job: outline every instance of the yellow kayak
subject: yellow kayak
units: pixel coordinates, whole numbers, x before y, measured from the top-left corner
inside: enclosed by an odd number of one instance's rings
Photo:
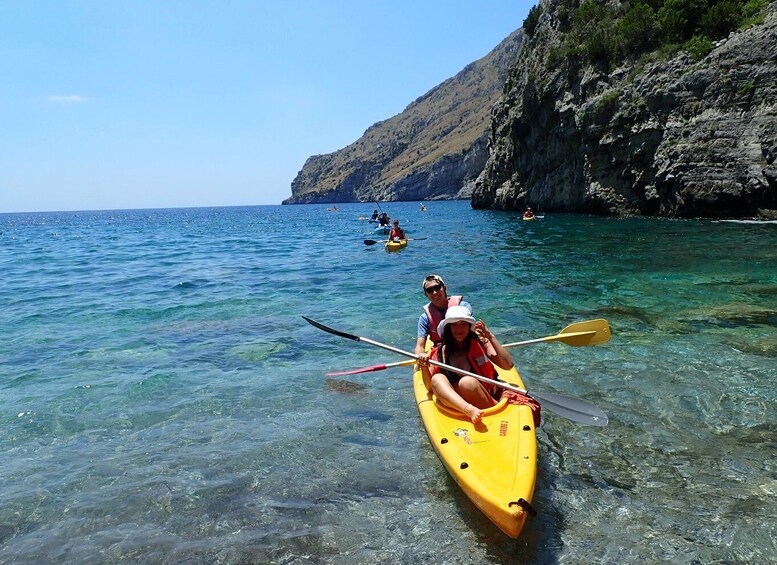
[[[403,248],[407,246],[407,239],[401,239],[397,241],[386,241],[385,247],[387,251],[395,251]]]
[[[520,533],[528,513],[535,513],[531,505],[535,486],[537,468],[536,437],[533,415],[529,406],[508,403],[503,397],[497,405],[484,411],[484,417],[480,424],[474,425],[461,413],[443,405],[425,388],[420,370],[415,370],[413,380],[415,397],[422,420],[432,446],[448,471],[470,500],[496,525],[511,538],[516,538]],[[506,371],[498,368],[500,380],[525,388],[516,368]]]

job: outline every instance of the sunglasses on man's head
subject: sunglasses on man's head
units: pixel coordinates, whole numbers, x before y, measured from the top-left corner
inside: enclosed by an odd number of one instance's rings
[[[435,285],[429,286],[424,289],[427,294],[431,294],[440,290],[443,288],[441,284],[437,284]]]

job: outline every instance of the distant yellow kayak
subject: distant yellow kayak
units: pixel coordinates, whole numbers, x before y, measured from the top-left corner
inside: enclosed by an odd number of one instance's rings
[[[426,390],[420,370],[416,370],[413,377],[415,398],[425,428],[432,446],[448,471],[470,500],[496,525],[511,538],[516,538],[520,533],[528,513],[535,513],[531,506],[535,485],[537,469],[536,436],[532,411],[529,406],[510,404],[505,397],[495,406],[484,411],[484,417],[480,424],[474,425],[462,414],[441,404],[434,395]],[[500,380],[525,388],[516,368],[507,371],[497,368]]]
[[[406,247],[408,243],[407,239],[401,239],[397,241],[386,241],[385,247],[387,251],[395,251]]]

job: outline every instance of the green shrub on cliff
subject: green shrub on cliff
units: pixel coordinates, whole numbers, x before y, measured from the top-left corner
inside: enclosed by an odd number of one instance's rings
[[[666,0],[658,10],[657,14],[664,40],[671,42],[685,41],[694,35],[698,28],[698,24],[708,8],[707,0]]]
[[[700,27],[703,33],[709,37],[723,37],[733,30],[737,28],[742,15],[741,10],[741,2],[734,0],[725,0],[711,6],[708,11],[701,16]]]
[[[625,61],[633,61],[650,52],[670,54],[682,46],[696,59],[703,57],[713,48],[713,42],[727,36],[729,32],[761,22],[770,0],[636,0],[615,3],[598,0],[563,0],[557,14],[561,29],[566,29],[561,45],[551,50],[548,61],[549,67],[563,58],[578,63],[587,62],[602,66],[606,69]],[[535,6],[536,10],[527,19],[533,35],[539,20],[539,7]]]
[[[621,56],[625,57],[653,49],[660,41],[661,28],[655,11],[649,4],[638,3],[629,10],[617,21],[616,32]]]
[[[742,16],[739,25],[740,29],[746,28],[763,22],[765,14],[765,9],[771,1],[769,0],[748,0],[742,8]]]
[[[700,60],[710,53],[714,47],[713,42],[705,35],[701,34],[693,37],[684,43],[683,49],[689,53],[693,59],[697,61]]]
[[[529,37],[533,36],[542,14],[542,8],[539,4],[535,4],[529,11],[523,23],[524,33]]]

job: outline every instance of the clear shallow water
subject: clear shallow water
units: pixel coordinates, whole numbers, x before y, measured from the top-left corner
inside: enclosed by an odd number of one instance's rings
[[[467,202],[433,203],[421,214],[417,202],[385,205],[419,240],[394,255],[363,244],[365,238],[379,239],[362,220],[374,206],[342,205],[342,212],[325,212],[326,206],[267,207],[0,215],[0,454],[0,562],[157,563],[362,563],[366,562],[573,563],[590,562],[775,563],[777,530],[777,225],[603,218],[549,215],[539,222],[521,222],[517,214],[473,211]],[[413,402],[409,368],[331,379],[324,372],[403,360],[385,351],[322,333],[300,319],[306,315],[343,330],[410,350],[422,301],[419,282],[428,271],[443,274],[451,291],[465,294],[479,315],[508,342],[553,335],[570,322],[602,317],[611,322],[613,341],[595,348],[540,344],[512,351],[528,388],[583,397],[607,411],[611,424],[604,429],[584,428],[546,412],[538,434],[540,465],[535,505],[540,511],[517,541],[504,537],[460,493],[428,445]]]

